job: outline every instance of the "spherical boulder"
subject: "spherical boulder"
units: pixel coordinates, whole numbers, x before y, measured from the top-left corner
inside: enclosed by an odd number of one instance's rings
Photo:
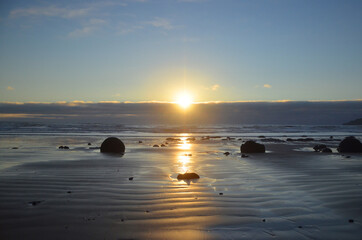
[[[260,144],[250,140],[241,145],[240,149],[241,153],[265,153],[265,146],[262,144]]]
[[[125,146],[123,142],[119,139],[115,137],[110,137],[103,141],[103,142],[101,146],[100,151],[103,153],[124,153],[125,151]]]
[[[351,153],[361,153],[362,151],[362,143],[357,139],[353,136],[349,136],[351,137],[346,137],[345,139],[341,141],[337,150],[342,153],[350,152]]]

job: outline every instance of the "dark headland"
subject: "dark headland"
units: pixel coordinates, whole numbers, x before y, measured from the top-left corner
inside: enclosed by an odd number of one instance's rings
[[[343,125],[362,125],[362,118],[359,118],[354,120],[344,123]]]

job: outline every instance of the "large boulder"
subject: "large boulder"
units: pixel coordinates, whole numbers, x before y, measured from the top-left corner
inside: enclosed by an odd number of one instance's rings
[[[121,140],[115,137],[110,137],[103,141],[103,142],[101,146],[100,151],[103,153],[124,153],[125,151],[125,146]]]
[[[352,136],[348,137],[345,138],[345,139],[341,141],[337,150],[342,153],[348,153],[346,152],[355,153],[359,152],[358,153],[362,152],[362,144],[359,140]]]
[[[262,144],[260,144],[250,140],[241,145],[240,149],[241,153],[265,153],[265,146]]]

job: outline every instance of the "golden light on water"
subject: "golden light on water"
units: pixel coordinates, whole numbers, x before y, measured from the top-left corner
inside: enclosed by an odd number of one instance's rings
[[[180,151],[180,155],[178,155],[179,172],[181,173],[185,173],[188,172],[191,161],[192,154],[191,154],[189,150],[191,150],[192,146],[188,139],[189,134],[182,134],[180,138],[181,140],[179,144],[178,143],[178,148],[184,151]]]
[[[176,102],[181,108],[186,109],[190,107],[193,102],[192,96],[187,92],[183,91],[185,92],[180,93],[177,98]]]
[[[186,155],[181,155],[179,156],[178,157],[179,167],[179,171],[180,173],[184,173],[188,172],[189,165],[191,158],[190,156]]]
[[[181,137],[181,139],[180,137],[181,141],[178,147],[180,149],[185,150],[189,150],[191,148],[191,144],[187,139],[187,137]]]

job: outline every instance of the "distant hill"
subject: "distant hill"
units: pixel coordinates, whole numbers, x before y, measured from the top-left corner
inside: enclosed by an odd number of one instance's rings
[[[360,118],[355,120],[342,124],[345,125],[362,125],[362,118]]]

